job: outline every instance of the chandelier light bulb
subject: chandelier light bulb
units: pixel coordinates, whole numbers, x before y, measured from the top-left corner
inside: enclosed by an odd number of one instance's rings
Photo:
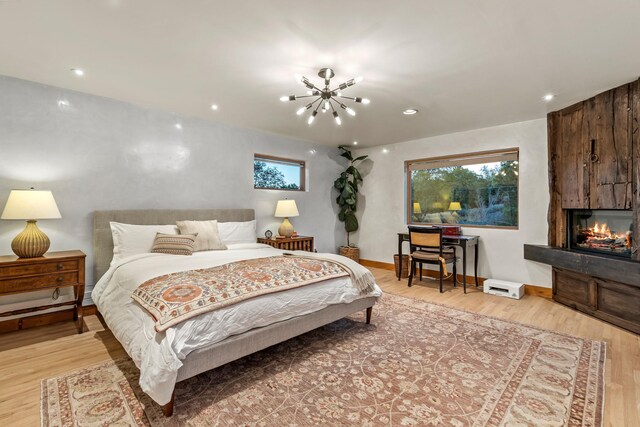
[[[298,115],[302,115],[306,110],[308,108],[304,107],[301,107],[301,108],[297,110],[296,114]]]
[[[338,125],[341,125],[342,123],[341,119],[336,111],[334,111],[333,114],[335,120]]]
[[[370,104],[370,100],[366,98],[362,98],[361,103],[366,105]]]
[[[355,110],[351,109],[353,108],[348,107],[344,109],[346,110],[346,112],[352,116],[355,116],[356,114]]]
[[[317,111],[313,111],[311,115],[308,120],[308,124],[311,125],[315,119],[316,114],[317,116]]]
[[[359,83],[363,81],[365,79],[361,76],[359,76],[354,79],[355,83]]]
[[[294,74],[294,79],[299,82],[302,83],[303,83],[303,76],[299,74]]]
[[[287,96],[282,96],[281,98],[280,96],[280,101],[285,102],[289,101],[290,100],[289,98],[291,97]]]

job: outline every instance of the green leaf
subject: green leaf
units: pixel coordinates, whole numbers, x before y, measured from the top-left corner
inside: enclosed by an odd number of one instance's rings
[[[350,151],[347,150],[342,153],[341,152],[341,156],[349,160],[349,161],[353,161],[353,159],[352,155]]]
[[[353,162],[366,159],[369,156],[367,155],[362,155],[364,156],[360,156],[354,159]]]
[[[354,214],[350,214],[345,217],[345,230],[350,233],[351,232],[357,231],[359,226],[358,221],[355,215]]]
[[[340,190],[344,188],[347,182],[346,178],[342,177],[339,178],[334,181],[334,186],[335,188]]]
[[[351,183],[347,183],[342,190],[341,195],[341,197],[346,198],[344,199],[354,196],[355,193],[353,189],[353,185]]]
[[[363,181],[363,179],[358,169],[354,168],[352,174],[355,180],[361,182]]]

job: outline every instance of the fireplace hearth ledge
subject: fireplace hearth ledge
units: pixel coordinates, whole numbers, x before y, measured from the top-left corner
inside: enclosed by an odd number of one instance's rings
[[[640,288],[640,262],[617,257],[597,255],[543,245],[524,244],[524,258],[528,260],[538,262],[604,279],[612,280]]]

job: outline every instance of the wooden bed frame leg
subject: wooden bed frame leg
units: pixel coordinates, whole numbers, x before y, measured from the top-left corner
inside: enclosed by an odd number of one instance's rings
[[[368,307],[366,310],[366,324],[370,324],[371,320],[372,311],[373,307]]]
[[[170,417],[173,415],[175,399],[175,390],[172,394],[171,400],[166,404],[161,407],[162,408],[162,412],[165,417]]]

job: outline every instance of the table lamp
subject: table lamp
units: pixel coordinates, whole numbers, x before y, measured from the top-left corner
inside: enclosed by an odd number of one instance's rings
[[[33,188],[28,190],[12,190],[10,194],[0,219],[9,220],[27,220],[26,228],[14,238],[11,244],[11,248],[16,255],[21,258],[30,258],[39,257],[46,253],[50,245],[50,240],[36,225],[36,219],[53,219],[62,218],[51,191],[35,190]]]
[[[462,209],[461,206],[460,202],[451,202],[448,209],[450,211],[458,211]]]
[[[279,235],[287,237],[291,237],[294,232],[294,229],[292,225],[289,221],[289,217],[293,217],[300,216],[296,205],[295,200],[278,200],[277,205],[274,217],[284,218],[284,219],[278,230]]]
[[[419,202],[414,202],[413,205],[413,213],[416,214],[421,214],[421,206]]]

